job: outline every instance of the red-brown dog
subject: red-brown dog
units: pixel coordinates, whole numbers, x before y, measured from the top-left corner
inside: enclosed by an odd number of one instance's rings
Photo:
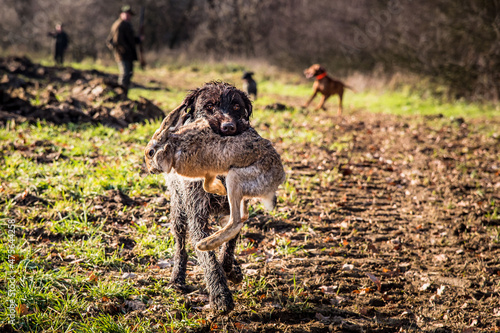
[[[344,88],[348,88],[352,90],[351,88],[340,81],[335,80],[328,76],[326,71],[323,67],[318,64],[315,64],[310,67],[304,71],[304,75],[308,78],[316,77],[316,79],[313,85],[313,95],[309,99],[302,107],[308,107],[308,106],[316,96],[319,91],[323,95],[318,106],[314,109],[317,110],[322,109],[327,110],[324,106],[325,101],[332,95],[338,94],[339,98],[338,115],[340,116],[342,113],[342,103]]]

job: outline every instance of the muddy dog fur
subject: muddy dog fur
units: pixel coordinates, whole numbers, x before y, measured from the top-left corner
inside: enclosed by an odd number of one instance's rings
[[[238,235],[244,223],[248,218],[248,211],[245,199],[260,198],[267,210],[273,210],[276,204],[276,189],[285,181],[285,174],[280,156],[273,147],[270,141],[264,139],[252,128],[236,136],[227,136],[223,137],[213,131],[206,119],[200,118],[193,122],[183,126],[173,133],[167,129],[151,140],[145,150],[146,161],[151,171],[160,170],[165,173],[169,173],[173,169],[179,175],[190,178],[204,179],[203,188],[208,192],[220,195],[228,195],[230,209],[230,213],[227,224],[220,230],[196,244],[196,249],[200,251],[214,250],[224,243],[229,241]],[[216,177],[224,174],[227,188],[227,192],[221,180]]]
[[[229,215],[229,204],[226,196],[215,195],[207,192],[203,189],[203,181],[199,180],[188,179],[175,173],[169,173],[165,177],[170,194],[170,217],[175,244],[174,257],[174,264],[171,276],[171,284],[181,290],[186,290],[186,268],[188,257],[186,249],[186,238],[188,231],[193,245],[210,235],[209,226],[209,216]],[[242,133],[250,128],[249,119],[252,113],[252,104],[245,93],[226,83],[218,82],[210,82],[199,88],[191,91],[177,108],[167,115],[153,137],[154,141],[166,128],[174,131],[182,126],[201,118],[206,119],[214,132],[222,136],[232,136]],[[199,262],[203,270],[211,308],[216,311],[227,313],[235,307],[231,291],[228,286],[227,279],[235,283],[239,283],[244,279],[241,270],[234,258],[234,252],[238,236],[220,246],[218,258],[213,251],[196,251]]]

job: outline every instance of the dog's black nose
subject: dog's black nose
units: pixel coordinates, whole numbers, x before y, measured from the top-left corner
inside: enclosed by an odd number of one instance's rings
[[[236,127],[234,123],[230,122],[225,122],[221,124],[221,130],[223,134],[227,135],[234,134],[236,131]]]

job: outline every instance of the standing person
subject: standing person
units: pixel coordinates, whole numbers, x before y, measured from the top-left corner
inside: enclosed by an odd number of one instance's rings
[[[117,61],[120,73],[118,82],[121,86],[123,90],[123,97],[127,98],[131,78],[133,74],[133,62],[138,60],[136,49],[136,44],[139,44],[143,38],[143,36],[137,37],[134,33],[133,27],[130,21],[131,17],[134,13],[130,6],[126,5],[121,8],[120,17],[113,24],[108,39],[108,43],[114,51],[115,60]]]
[[[48,35],[53,38],[55,39],[55,50],[54,59],[57,65],[62,65],[64,61],[64,54],[67,48],[69,43],[69,39],[67,34],[63,30],[63,26],[61,23],[57,23],[55,27],[56,31],[54,32],[49,32]]]

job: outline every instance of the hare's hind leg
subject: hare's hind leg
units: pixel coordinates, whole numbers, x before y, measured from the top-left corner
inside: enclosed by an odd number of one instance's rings
[[[242,223],[246,221],[249,217],[248,206],[248,200],[246,200],[242,199],[240,205],[241,219]]]
[[[223,196],[225,196],[227,193],[226,189],[220,179],[216,178],[216,175],[208,174],[205,177],[203,184],[203,187],[206,192],[215,194]]]
[[[226,182],[228,194],[228,198],[230,207],[230,216],[229,221],[222,229],[210,236],[201,240],[196,244],[196,248],[200,251],[207,251],[212,250],[218,247],[222,244],[232,239],[237,236],[243,225],[243,222],[241,216],[241,210],[243,197],[239,181],[236,172],[230,170],[226,178]]]

